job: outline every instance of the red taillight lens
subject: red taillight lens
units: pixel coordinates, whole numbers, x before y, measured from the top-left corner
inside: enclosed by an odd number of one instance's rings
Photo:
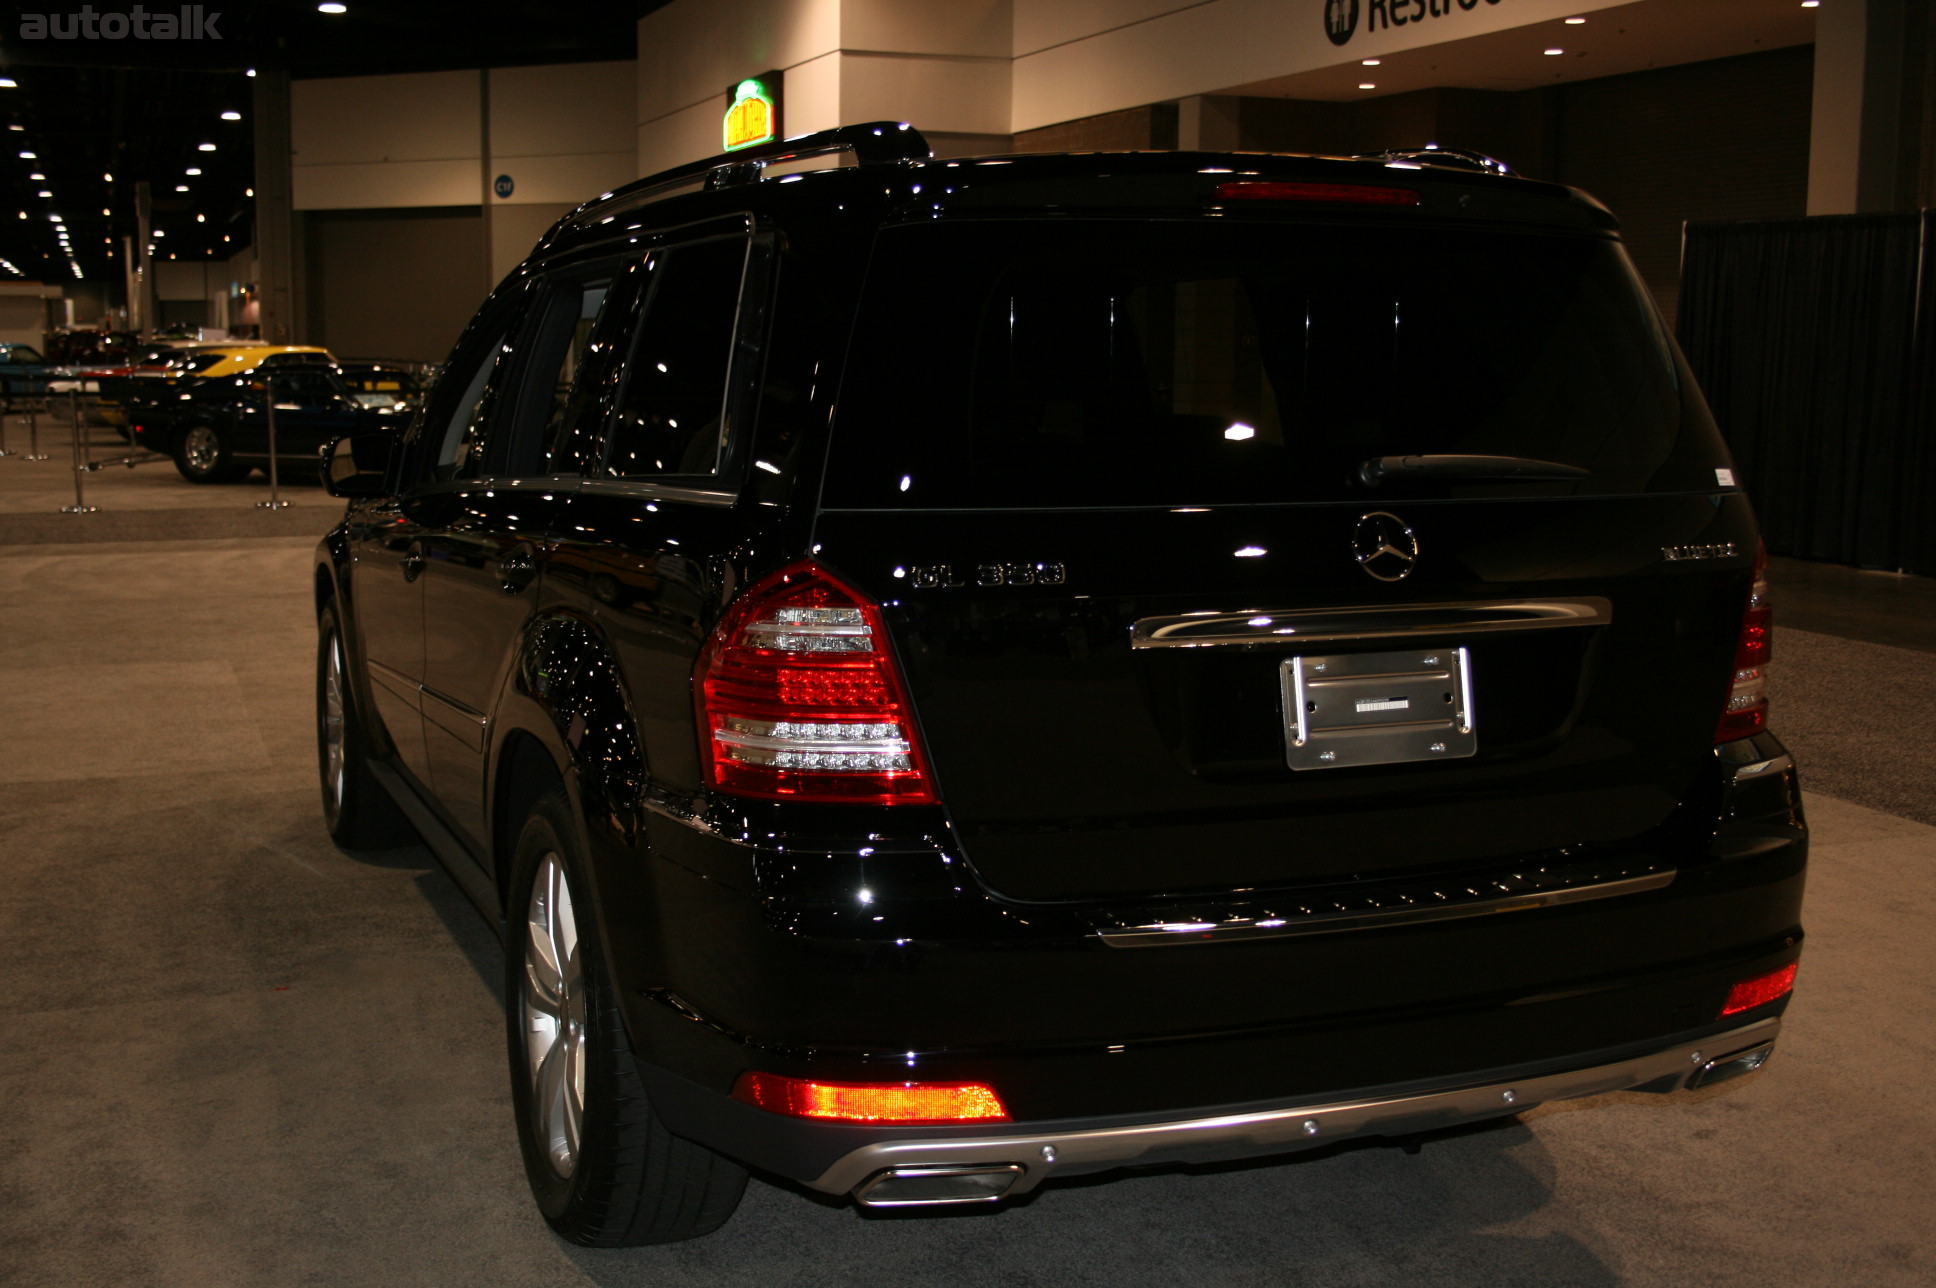
[[[1714,741],[1724,742],[1749,736],[1765,728],[1767,719],[1766,668],[1772,649],[1772,608],[1770,604],[1766,547],[1757,547],[1751,592],[1738,637],[1733,680],[1727,704],[1718,722]]]
[[[1414,190],[1378,185],[1301,182],[1233,181],[1218,184],[1215,196],[1220,200],[1288,201],[1371,205],[1416,206],[1420,201],[1419,194]]]
[[[913,715],[876,605],[808,560],[785,568],[751,587],[731,605],[702,651],[695,672],[694,695],[708,784],[719,791],[771,799],[884,804],[925,804],[936,799],[917,739]]]
[[[1791,992],[1798,968],[1798,963],[1791,963],[1780,969],[1736,983],[1731,989],[1720,1013],[1722,1018],[1758,1007],[1777,1000]]]
[[[868,1122],[923,1123],[1006,1120],[1010,1117],[998,1094],[985,1083],[893,1083],[871,1084],[818,1083],[774,1074],[748,1071],[738,1078],[732,1093],[736,1099],[776,1113],[799,1117]]]

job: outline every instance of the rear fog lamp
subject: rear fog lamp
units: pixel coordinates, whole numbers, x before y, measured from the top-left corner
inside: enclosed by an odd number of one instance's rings
[[[1782,968],[1738,982],[1731,988],[1720,1014],[1722,1018],[1759,1007],[1779,999],[1791,992],[1798,968],[1798,963],[1790,963]]]
[[[733,1098],[766,1110],[789,1116],[828,1120],[893,1123],[929,1123],[1008,1120],[1009,1114],[995,1090],[983,1083],[922,1083],[902,1082],[873,1084],[821,1083],[750,1070],[740,1075],[732,1091]]]

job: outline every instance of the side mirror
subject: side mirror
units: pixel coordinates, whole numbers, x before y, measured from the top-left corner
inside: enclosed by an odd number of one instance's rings
[[[388,478],[393,456],[400,437],[393,431],[351,433],[335,438],[321,450],[323,486],[331,496],[350,499],[382,497],[390,493]]]

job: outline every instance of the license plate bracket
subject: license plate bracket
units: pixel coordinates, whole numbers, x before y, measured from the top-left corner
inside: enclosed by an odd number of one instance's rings
[[[1295,771],[1471,757],[1477,749],[1468,648],[1423,648],[1387,652],[1293,656],[1280,664],[1288,765]]]

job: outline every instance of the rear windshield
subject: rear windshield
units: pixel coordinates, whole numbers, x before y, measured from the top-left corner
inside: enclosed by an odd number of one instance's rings
[[[1608,240],[1517,233],[1068,220],[983,222],[888,229],[879,237],[842,394],[823,504],[831,508],[1067,507],[1365,499],[1359,466],[1385,455],[1454,454],[1527,457],[1591,470],[1579,481],[1387,480],[1384,491],[1409,496],[1539,496],[1713,490],[1726,456],[1699,396],[1682,389],[1674,353],[1622,249]]]

